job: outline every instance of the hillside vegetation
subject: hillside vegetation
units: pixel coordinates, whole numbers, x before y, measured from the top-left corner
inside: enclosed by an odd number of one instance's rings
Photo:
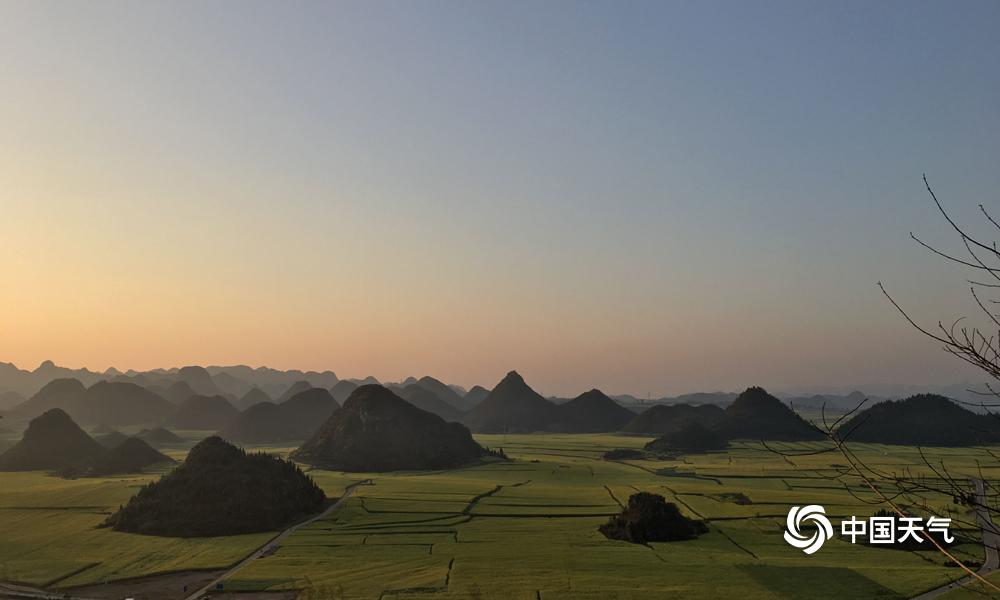
[[[180,466],[161,478],[146,485],[126,504],[107,519],[106,524],[118,531],[174,537],[195,537],[229,535],[276,530],[298,519],[321,510],[327,500],[322,490],[292,462],[263,453],[248,453],[214,436],[197,443]]]

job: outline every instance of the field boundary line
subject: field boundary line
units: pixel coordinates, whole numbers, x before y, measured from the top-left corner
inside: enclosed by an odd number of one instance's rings
[[[299,529],[319,520],[340,507],[353,495],[359,485],[373,485],[373,481],[369,478],[351,484],[345,488],[341,496],[333,503],[325,509],[312,517],[292,525],[281,532],[213,580],[184,599],[187,600],[198,600],[216,587],[216,585],[252,564],[256,560],[280,545],[283,540]]]

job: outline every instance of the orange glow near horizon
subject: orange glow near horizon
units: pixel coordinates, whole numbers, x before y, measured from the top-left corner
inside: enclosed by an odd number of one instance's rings
[[[658,6],[659,21],[628,11],[592,19],[544,4],[532,6],[531,26],[503,4],[469,6],[434,19],[413,7],[344,3],[295,7],[247,3],[237,12],[221,5],[13,3],[0,7],[0,53],[9,58],[0,79],[0,359],[30,369],[43,360],[96,370],[230,364],[334,371],[340,376],[392,380],[427,374],[461,385],[491,385],[514,368],[543,394],[575,394],[591,388],[640,395],[764,387],[975,381],[977,376],[924,340],[897,316],[873,284],[880,279],[929,323],[969,312],[964,278],[908,244],[907,231],[943,232],[918,176],[929,168],[959,216],[970,216],[995,188],[995,136],[988,125],[995,108],[992,64],[976,66],[947,44],[933,50],[939,86],[926,90],[928,52],[920,26],[900,30],[892,53],[851,25],[852,44],[797,26],[757,29],[738,18],[734,29],[692,6]],[[809,54],[797,36],[805,31],[820,50]]]

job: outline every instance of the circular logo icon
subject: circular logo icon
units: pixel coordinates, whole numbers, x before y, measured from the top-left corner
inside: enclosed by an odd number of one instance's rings
[[[819,550],[826,541],[833,536],[833,529],[830,521],[825,515],[825,507],[818,505],[808,505],[803,507],[795,506],[791,507],[787,516],[784,538],[791,546],[802,550],[807,554],[812,554]],[[815,524],[815,530],[809,537],[802,532],[803,523],[809,521]]]

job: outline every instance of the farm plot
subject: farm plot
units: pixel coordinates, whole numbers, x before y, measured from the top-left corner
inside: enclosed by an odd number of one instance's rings
[[[831,515],[869,514],[874,510],[836,483],[817,475],[832,468],[830,456],[792,463],[751,443],[737,444],[729,452],[679,458],[675,460],[603,461],[601,455],[612,448],[641,447],[647,438],[599,435],[480,436],[481,443],[502,448],[516,461],[445,472],[350,475],[355,479],[373,477],[375,485],[361,487],[341,512],[292,536],[279,552],[238,575],[227,587],[240,590],[301,589],[317,586],[342,590],[348,598],[578,598],[719,597],[774,598],[905,597],[940,584],[955,575],[938,554],[870,548],[835,538],[818,554],[808,558],[782,541],[783,520],[791,504],[826,503]],[[710,520],[710,533],[692,542],[636,545],[606,540],[596,529],[636,491],[652,491],[678,503],[685,513]],[[915,457],[908,448],[899,457],[879,448],[864,448],[866,459],[885,465],[904,465]],[[974,561],[982,552],[973,541],[954,550]],[[314,473],[320,481],[344,482],[342,474]],[[946,458],[962,463],[975,453],[956,453]],[[796,593],[794,581],[810,582]]]

